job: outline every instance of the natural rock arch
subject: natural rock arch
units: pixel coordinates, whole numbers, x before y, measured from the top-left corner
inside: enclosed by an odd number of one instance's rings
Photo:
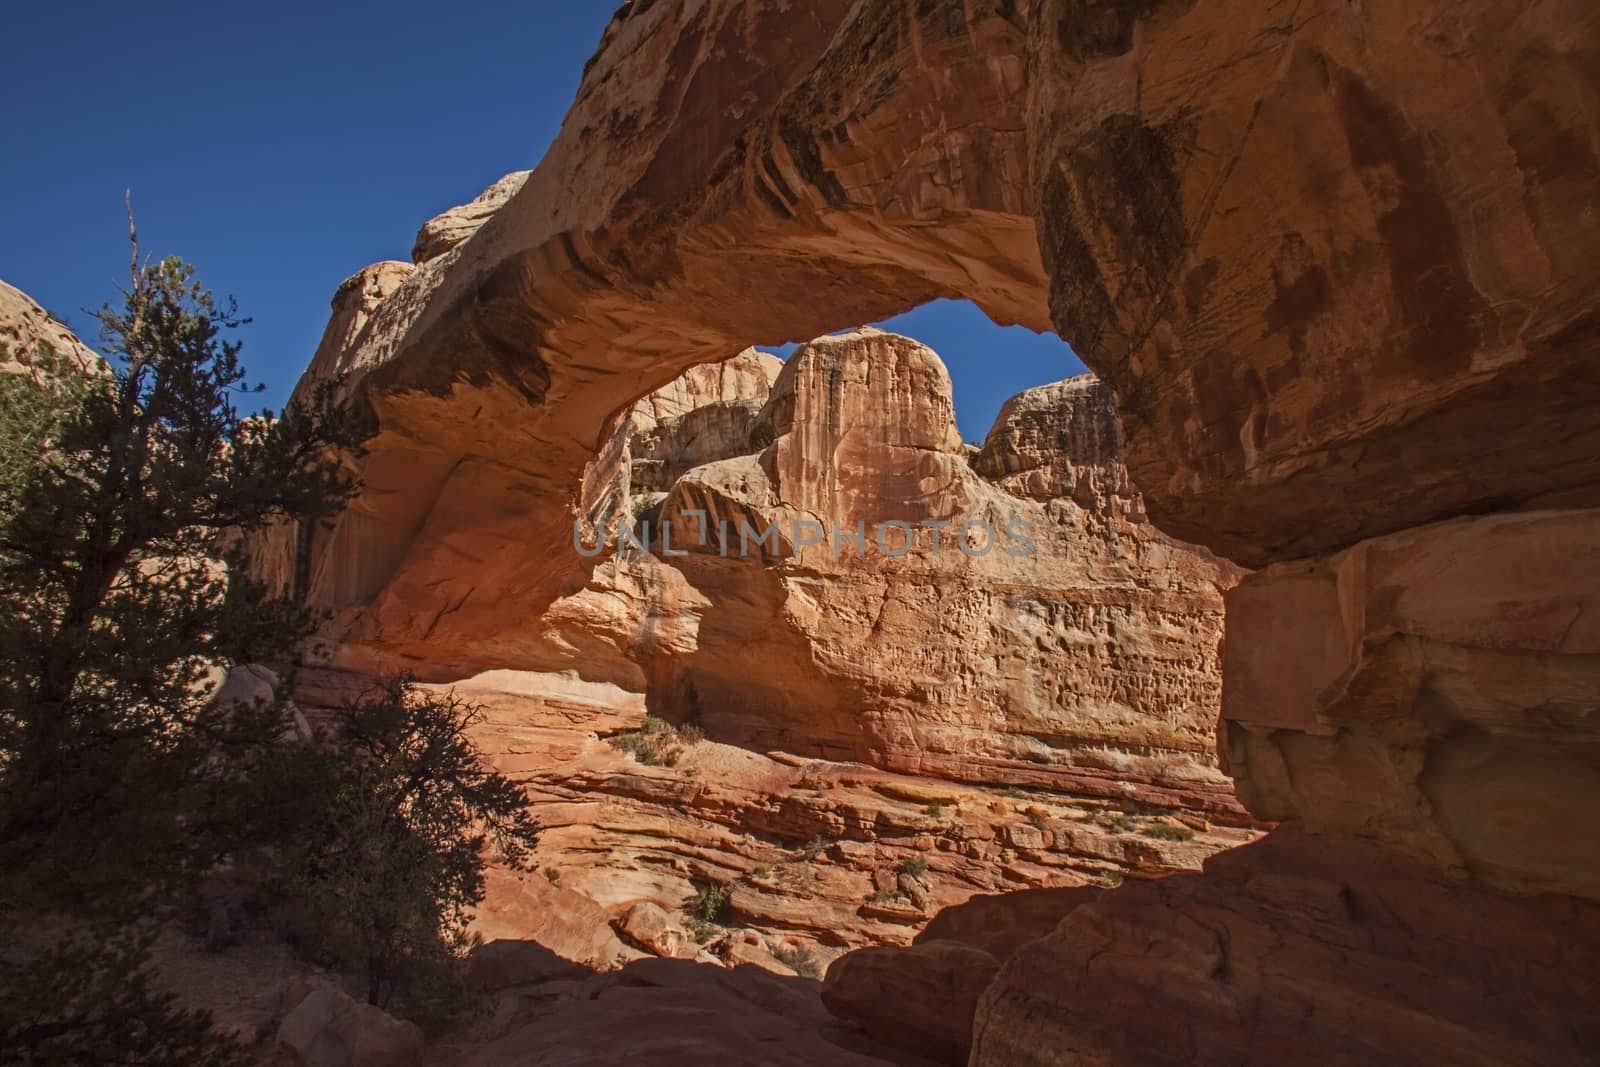
[[[369,493],[316,548],[312,599],[344,612],[348,655],[423,657],[443,675],[495,664],[495,633],[537,613],[580,573],[567,522],[606,424],[631,401],[694,363],[885,316],[938,296],[967,296],[999,321],[1055,328],[1116,392],[1135,478],[1162,528],[1262,571],[1231,598],[1223,750],[1255,810],[1363,839],[1350,863],[1407,856],[1406,875],[1595,899],[1600,840],[1589,819],[1569,833],[1538,832],[1564,805],[1592,809],[1600,781],[1589,733],[1600,635],[1595,628],[1600,375],[1596,368],[1600,161],[1600,12],[1575,1],[1396,4],[1036,1],[763,3],[710,0],[673,5],[635,1],[613,19],[551,153],[483,227],[406,273],[369,309],[355,289],[318,371],[345,370],[384,428],[365,467]],[[1454,1004],[1427,1009],[1523,1053],[1513,1019]],[[1229,989],[1262,1019],[1295,1011],[1250,978]],[[1583,982],[1555,979],[1543,995],[1592,1014]],[[1117,932],[1115,893],[1071,919]],[[1593,945],[1591,905],[1564,896],[1558,910]],[[1288,868],[1297,858],[1281,836],[1262,862]],[[1477,580],[1504,558],[1518,561],[1509,580]],[[1433,932],[1404,929],[1415,958]],[[1429,1036],[1412,1051],[1459,1050]]]
[[[950,294],[971,298],[998,321],[1056,328],[1118,393],[1137,478],[1163,526],[1250,565],[1335,549],[1364,536],[1581,486],[1593,479],[1586,293],[1598,269],[1584,254],[1596,223],[1581,215],[1594,101],[1578,75],[1595,18],[1579,9],[1519,19],[1510,4],[1455,5],[1431,16],[1275,4],[1255,13],[1167,3],[1092,19],[1081,5],[827,3],[794,15],[755,2],[626,6],[609,29],[559,138],[540,167],[472,239],[422,264],[329,367],[354,368],[395,445],[519,466],[518,444],[538,447],[536,488],[570,493],[607,417],[693,362],[729,356],[748,343],[810,337]],[[1502,443],[1490,465],[1480,444],[1489,435]]]

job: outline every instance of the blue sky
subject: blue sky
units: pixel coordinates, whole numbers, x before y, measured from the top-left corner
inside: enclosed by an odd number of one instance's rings
[[[86,308],[97,307],[125,276],[127,255],[121,194],[130,187],[146,252],[183,255],[218,294],[232,294],[254,322],[244,330],[244,362],[266,386],[265,403],[280,404],[317,344],[337,283],[369,262],[407,258],[416,230],[427,217],[470,198],[505,172],[534,165],[553,138],[615,2],[446,9],[400,0],[361,12],[336,4],[88,3],[19,4],[6,15],[7,56],[0,68],[0,97],[9,103],[0,148],[0,278],[22,289],[97,343]],[[971,305],[944,301],[881,324],[932,345],[950,365],[963,434],[981,440],[1004,398],[1027,387],[1082,372],[1082,365],[1057,337],[995,327]]]

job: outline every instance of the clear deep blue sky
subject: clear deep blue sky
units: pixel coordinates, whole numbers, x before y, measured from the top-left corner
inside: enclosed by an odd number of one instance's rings
[[[121,194],[130,187],[145,251],[190,259],[213,290],[234,296],[253,323],[244,332],[246,365],[267,387],[264,403],[280,405],[317,343],[337,283],[371,261],[408,258],[415,231],[426,218],[471,198],[503,173],[535,165],[554,136],[616,0],[581,0],[576,4],[475,5],[458,11],[402,0],[351,11],[338,4],[102,3],[59,0],[7,10],[0,93],[9,111],[0,138],[0,275],[97,342],[85,308],[97,307],[125,275],[127,256]],[[1004,398],[1024,388],[1081,372],[1083,366],[1057,337],[995,327],[968,303],[940,302],[880,325],[927,342],[945,358],[955,382],[958,418],[967,439],[981,439]]]

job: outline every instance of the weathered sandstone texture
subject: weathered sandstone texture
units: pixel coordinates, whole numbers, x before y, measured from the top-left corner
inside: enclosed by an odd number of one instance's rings
[[[1223,750],[1243,801],[1265,819],[1296,819],[1312,830],[1360,834],[1444,869],[1506,890],[1570,894],[1600,901],[1600,821],[1584,816],[1589,798],[1600,795],[1600,753],[1595,718],[1600,666],[1600,510],[1550,510],[1458,519],[1364,542],[1331,557],[1270,567],[1230,593]]]
[[[1006,401],[972,465],[978,473],[1013,495],[1043,501],[1068,497],[1090,514],[1144,519],[1142,498],[1131,482],[1124,461],[1124,446],[1114,398],[1105,384],[1092,376],[1079,377],[1030,389]]]
[[[447,599],[476,573],[479,591],[434,628],[434,638],[489,636],[548,605],[574,560],[562,524],[538,518],[570,504],[609,418],[689,365],[887,315],[937,295],[970,296],[1000,321],[1057,326],[1120,398],[1132,478],[1167,531],[1251,565],[1313,554],[1418,523],[1589,485],[1596,383],[1584,358],[1598,213],[1586,212],[1595,164],[1586,58],[1596,15],[1568,2],[1525,17],[1519,5],[1492,2],[1380,9],[1271,3],[1241,16],[1195,1],[1119,10],[1096,22],[1077,2],[909,9],[891,0],[831,0],[794,11],[756,0],[722,0],[693,7],[632,5],[609,28],[555,145],[519,190],[449,254],[426,260],[378,312],[349,363],[384,428],[370,456],[363,579],[320,595],[329,607],[362,608],[371,631],[393,645],[419,642],[434,620],[414,618],[412,590],[430,586]],[[490,493],[497,512],[463,506]]]
[[[103,366],[100,356],[85,346],[68,327],[47,312],[25,293],[0,280],[0,373],[19,372],[33,366],[41,345],[48,346],[58,358],[81,370],[89,370]]]
[[[492,637],[459,646],[445,630],[450,616],[481,595],[477,577],[445,601],[418,598],[423,674],[476,659],[640,691],[655,713],[700,726],[717,740],[967,780],[1055,786],[1109,797],[1148,787],[1190,794],[1196,807],[1218,813],[1232,804],[1214,758],[1223,590],[1237,580],[1239,569],[1164,536],[1148,523],[1121,459],[1121,440],[1110,392],[1088,376],[1030,391],[1012,401],[972,462],[957,433],[949,375],[936,353],[914,341],[866,328],[817,339],[783,363],[753,351],[693,369],[629,407],[591,462],[579,498],[586,521],[567,530],[595,560],[586,580],[575,573],[537,620],[512,620]],[[340,662],[359,667],[385,658],[388,642],[357,624],[344,634]],[[298,562],[318,561],[306,587],[326,586],[345,565],[342,557],[305,555]],[[276,574],[290,569],[280,550],[263,554]],[[358,527],[347,520],[331,536],[350,536]]]
[[[310,550],[310,601],[336,611],[342,660],[357,668],[413,660],[441,681],[515,663],[551,611],[601,570],[570,545],[570,519],[602,517],[618,468],[601,455],[632,403],[692,365],[886,316],[937,296],[968,296],[997,320],[1058,329],[1117,398],[1126,466],[1156,527],[1259,571],[1230,594],[1221,748],[1257,814],[1303,821],[1200,873],[1109,891],[1012,956],[978,1014],[973,1064],[1300,1061],[1574,1062],[1593,1046],[1595,947],[1596,672],[1588,610],[1592,512],[1600,502],[1599,258],[1600,8],[1572,0],[1351,4],[1326,0],[909,4],[895,0],[708,0],[695,4],[632,3],[617,12],[551,151],[515,195],[451,252],[418,265],[338,362],[379,423],[362,504]],[[775,422],[774,467],[729,471],[702,495],[739,503],[809,473],[786,459]],[[989,455],[1009,493],[1055,492],[1018,446]],[[917,442],[934,476],[958,471],[930,436]],[[758,611],[731,619],[745,634],[775,632]],[[982,630],[954,604],[927,616]],[[1039,663],[1069,655],[1047,639]]]
[[[425,223],[418,233],[412,249],[412,261],[419,264],[439,257],[465,242],[496,211],[521,189],[528,176],[529,171],[516,171],[504,176],[467,204],[451,208]]]
[[[755,424],[783,364],[777,357],[750,349],[722,363],[698,365],[638,402],[617,432],[627,434],[629,483],[633,493],[665,493],[684,474],[695,467],[748,452]]]

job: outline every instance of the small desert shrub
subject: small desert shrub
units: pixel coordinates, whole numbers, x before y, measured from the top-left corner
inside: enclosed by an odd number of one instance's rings
[[[1186,827],[1163,822],[1155,822],[1144,828],[1143,832],[1145,836],[1160,840],[1178,842],[1186,842],[1192,840],[1195,835],[1193,831]]]
[[[632,493],[629,504],[629,512],[631,520],[636,524],[645,520],[655,504],[654,494],[646,491]]]
[[[652,715],[647,716],[641,729],[618,734],[609,739],[612,746],[633,756],[639,763],[649,766],[675,767],[682,753],[682,747],[679,743],[680,733],[672,724],[661,718]]]
[[[921,856],[909,856],[902,860],[897,867],[897,873],[919,879],[926,875],[928,868],[927,860]]]
[[[543,872],[548,881],[552,884],[559,884],[561,875],[559,870],[553,867],[546,867]]]
[[[876,890],[870,899],[871,903],[880,905],[901,901],[904,895],[897,887],[892,889]]]
[[[924,810],[927,815],[936,819],[942,818],[944,812],[944,808],[942,804],[938,802],[930,802]]]
[[[709,883],[698,888],[696,894],[685,903],[684,908],[687,917],[709,924],[720,924],[724,918],[730,895],[728,888],[717,883]]]
[[[1137,822],[1132,816],[1123,812],[1108,812],[1101,815],[1098,820],[1099,824],[1115,833],[1129,833],[1137,829]]]
[[[699,944],[705,944],[714,938],[721,930],[726,913],[730,894],[726,887],[715,883],[708,883],[698,888],[695,894],[684,903],[685,926]]]
[[[706,740],[706,734],[704,730],[698,723],[690,722],[678,728],[677,737],[685,746],[693,746]]]
[[[822,976],[822,967],[821,962],[809,947],[798,945],[782,945],[773,952],[774,957],[804,978],[819,980]]]
[[[1106,871],[1101,877],[1102,884],[1109,888],[1115,888],[1123,884],[1124,880],[1124,875],[1119,871]]]
[[[773,872],[773,867],[769,864],[763,863],[755,866],[752,872],[752,877],[756,879],[765,879],[771,876]]]
[[[815,837],[801,848],[801,852],[805,860],[815,862],[829,848],[831,843],[819,835]]]

